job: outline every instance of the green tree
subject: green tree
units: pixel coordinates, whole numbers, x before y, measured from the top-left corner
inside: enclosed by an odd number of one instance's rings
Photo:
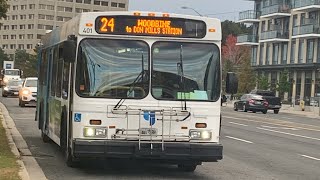
[[[252,31],[252,27],[247,27],[246,25],[239,23],[234,22],[232,21],[226,20],[221,23],[222,27],[222,41],[223,45],[225,43],[228,36],[231,35],[237,36],[241,34],[245,34],[250,32]]]
[[[6,16],[7,10],[8,12],[9,5],[7,4],[7,0],[0,0],[0,19],[3,18],[7,17]]]
[[[26,77],[37,76],[37,56],[32,54],[28,54],[25,50],[21,50],[17,49],[15,53],[15,68],[20,69],[24,71],[24,76]]]
[[[286,69],[282,72],[280,72],[279,83],[278,81],[276,90],[279,91],[280,97],[283,97],[284,95],[284,93],[289,92],[291,88],[291,85],[289,81],[289,73],[287,69]]]
[[[247,48],[245,52],[243,52],[243,57],[244,55],[242,62],[240,63],[240,67],[238,71],[239,77],[239,88],[238,92],[243,93],[248,93],[255,88],[256,84],[256,76],[254,71],[252,67],[251,66],[251,61],[250,52]]]
[[[268,80],[268,77],[267,77],[263,75],[261,77],[260,75],[257,79],[258,87],[258,89],[264,90],[268,90],[270,88],[270,84]]]
[[[3,61],[10,61],[10,57],[0,48],[0,67],[3,68],[2,65],[3,67]]]

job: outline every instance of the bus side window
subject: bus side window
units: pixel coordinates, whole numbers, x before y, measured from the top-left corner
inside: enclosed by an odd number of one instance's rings
[[[52,64],[51,79],[51,96],[55,96],[56,80],[57,80],[56,75],[57,77],[57,73],[58,57],[58,49],[59,48],[55,47],[53,53]]]
[[[62,98],[67,99],[68,97],[69,80],[69,73],[70,67],[70,63],[66,62],[64,62],[63,65],[63,75],[62,80],[63,78],[62,87]]]
[[[62,75],[63,69],[63,49],[60,45],[58,49],[59,51],[58,59],[56,59],[57,63],[56,78],[56,85],[55,89],[56,93],[56,97],[61,97],[62,82],[63,74]]]

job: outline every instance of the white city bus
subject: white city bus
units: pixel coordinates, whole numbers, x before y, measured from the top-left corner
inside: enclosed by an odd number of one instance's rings
[[[220,114],[221,82],[221,63],[220,59],[221,35],[221,25],[219,20],[212,18],[172,14],[141,12],[92,12],[81,14],[51,32],[44,37],[39,51],[39,78],[37,108],[37,118],[44,142],[52,140],[65,152],[65,158],[68,165],[73,167],[81,158],[128,158],[157,160],[175,164],[180,168],[186,171],[194,171],[198,165],[204,162],[214,162],[222,159],[222,152],[223,148],[219,141],[221,118]],[[228,78],[229,85],[227,89],[234,89],[232,76]]]

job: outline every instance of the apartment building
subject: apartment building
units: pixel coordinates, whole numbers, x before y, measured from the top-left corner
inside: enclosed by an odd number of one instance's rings
[[[34,53],[33,49],[47,31],[52,29],[61,25],[75,16],[79,13],[84,12],[111,11],[127,11],[129,6],[128,1],[130,0],[9,0],[7,1],[10,6],[6,19],[0,19],[0,47],[8,54],[14,54],[16,49],[24,49],[29,53]]]
[[[284,95],[284,99],[297,105],[299,100],[304,99],[307,105],[313,104],[314,97],[320,97],[320,0],[255,0],[253,9],[239,13],[239,23],[246,23],[252,25],[252,33],[238,36],[238,45],[249,46],[252,48],[252,54],[251,63],[257,74],[267,76],[271,84],[271,88],[275,88],[281,74],[286,68],[289,72],[289,81],[291,85],[290,91]]]

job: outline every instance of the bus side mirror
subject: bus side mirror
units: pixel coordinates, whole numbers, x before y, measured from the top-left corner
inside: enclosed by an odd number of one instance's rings
[[[231,94],[236,94],[238,90],[238,78],[237,78],[235,73],[231,72],[229,72],[227,73],[226,82],[226,93]]]
[[[64,41],[63,46],[63,58],[65,62],[73,63],[75,61],[76,53],[76,41],[72,40],[66,40],[68,41]]]

